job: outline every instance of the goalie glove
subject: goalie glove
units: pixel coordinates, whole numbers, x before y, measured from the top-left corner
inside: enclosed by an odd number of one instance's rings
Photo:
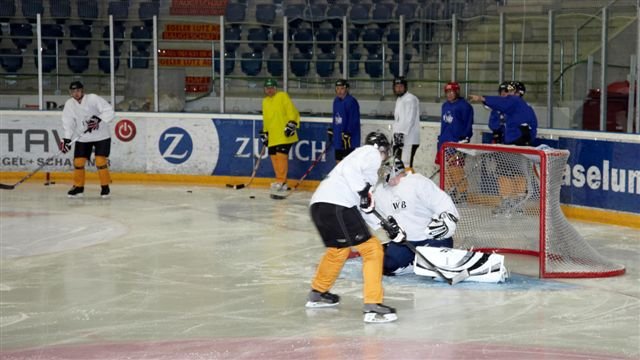
[[[399,225],[396,220],[393,216],[388,216],[387,221],[383,221],[381,224],[391,241],[398,243],[402,243],[402,242],[406,241],[406,233]]]
[[[371,184],[367,183],[365,187],[360,191],[358,193],[360,197],[360,201],[359,205],[362,211],[367,214],[373,212],[375,206],[375,202],[373,198],[373,194],[370,192]]]
[[[425,231],[428,239],[432,239],[439,240],[449,238],[453,236],[455,232],[456,228],[456,224],[458,220],[456,216],[447,212],[443,212],[437,217],[434,216]]]
[[[296,132],[296,123],[293,121],[289,121],[286,126],[284,130],[284,133],[286,137],[290,137],[294,135]]]
[[[91,133],[94,130],[98,130],[100,125],[99,125],[102,120],[98,117],[94,115],[94,116],[91,117],[87,123],[87,132]]]
[[[264,146],[268,146],[268,132],[262,131],[259,134],[259,136]]]
[[[70,151],[71,147],[71,141],[72,140],[64,138],[63,141],[60,142],[59,147],[60,151],[65,154]]]

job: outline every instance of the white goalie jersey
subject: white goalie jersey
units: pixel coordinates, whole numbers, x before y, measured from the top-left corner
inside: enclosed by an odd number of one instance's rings
[[[419,246],[415,248],[447,277],[452,277],[466,269],[470,275],[462,281],[473,282],[500,283],[505,282],[509,275],[508,271],[504,264],[504,256],[496,253],[485,253],[458,249],[427,247],[429,246]],[[438,281],[443,279],[427,264],[426,264],[417,255],[413,264],[413,270],[416,275],[431,277]]]

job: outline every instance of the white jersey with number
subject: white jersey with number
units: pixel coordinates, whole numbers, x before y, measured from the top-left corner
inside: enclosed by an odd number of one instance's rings
[[[380,183],[376,186],[374,192],[375,205],[377,210],[386,216],[393,216],[401,227],[405,230],[408,240],[417,241],[426,239],[425,230],[433,217],[438,216],[443,212],[448,212],[459,218],[459,214],[450,196],[443,191],[433,182],[421,174],[407,173],[396,186],[392,186]],[[365,219],[375,230],[380,227],[378,220],[368,215]]]
[[[94,94],[85,94],[79,102],[72,98],[67,100],[63,109],[62,118],[64,138],[68,139],[72,139],[78,136],[81,136],[78,142],[94,142],[110,138],[110,132],[108,124],[115,118],[115,113],[112,106],[105,100],[99,96]],[[92,116],[97,116],[102,120],[99,125],[99,128],[89,133],[83,133],[86,131],[88,122]]]
[[[310,204],[319,203],[328,203],[343,206],[348,208],[359,205],[360,197],[358,192],[364,189],[367,183],[374,186],[378,179],[378,171],[383,160],[381,153],[377,148],[371,145],[364,145],[356,149],[341,161],[335,167],[320,184],[312,196]]]

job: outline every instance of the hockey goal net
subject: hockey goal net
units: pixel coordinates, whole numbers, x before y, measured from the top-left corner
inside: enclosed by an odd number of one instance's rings
[[[569,278],[614,276],[625,273],[624,266],[610,262],[591,247],[566,219],[560,207],[560,193],[563,175],[569,154],[567,150],[483,144],[469,144],[447,143],[442,147],[443,163],[441,167],[440,185],[453,199],[460,213],[460,218],[454,238],[455,246],[483,251],[534,255],[539,257],[539,276],[543,278]]]

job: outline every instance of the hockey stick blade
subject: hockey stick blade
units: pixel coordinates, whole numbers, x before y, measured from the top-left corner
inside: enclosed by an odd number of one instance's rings
[[[0,185],[0,189],[11,190],[15,189],[15,185],[1,184]]]
[[[226,184],[226,187],[231,188],[238,190],[244,188],[245,186],[245,184],[235,184],[237,185],[230,184]]]

